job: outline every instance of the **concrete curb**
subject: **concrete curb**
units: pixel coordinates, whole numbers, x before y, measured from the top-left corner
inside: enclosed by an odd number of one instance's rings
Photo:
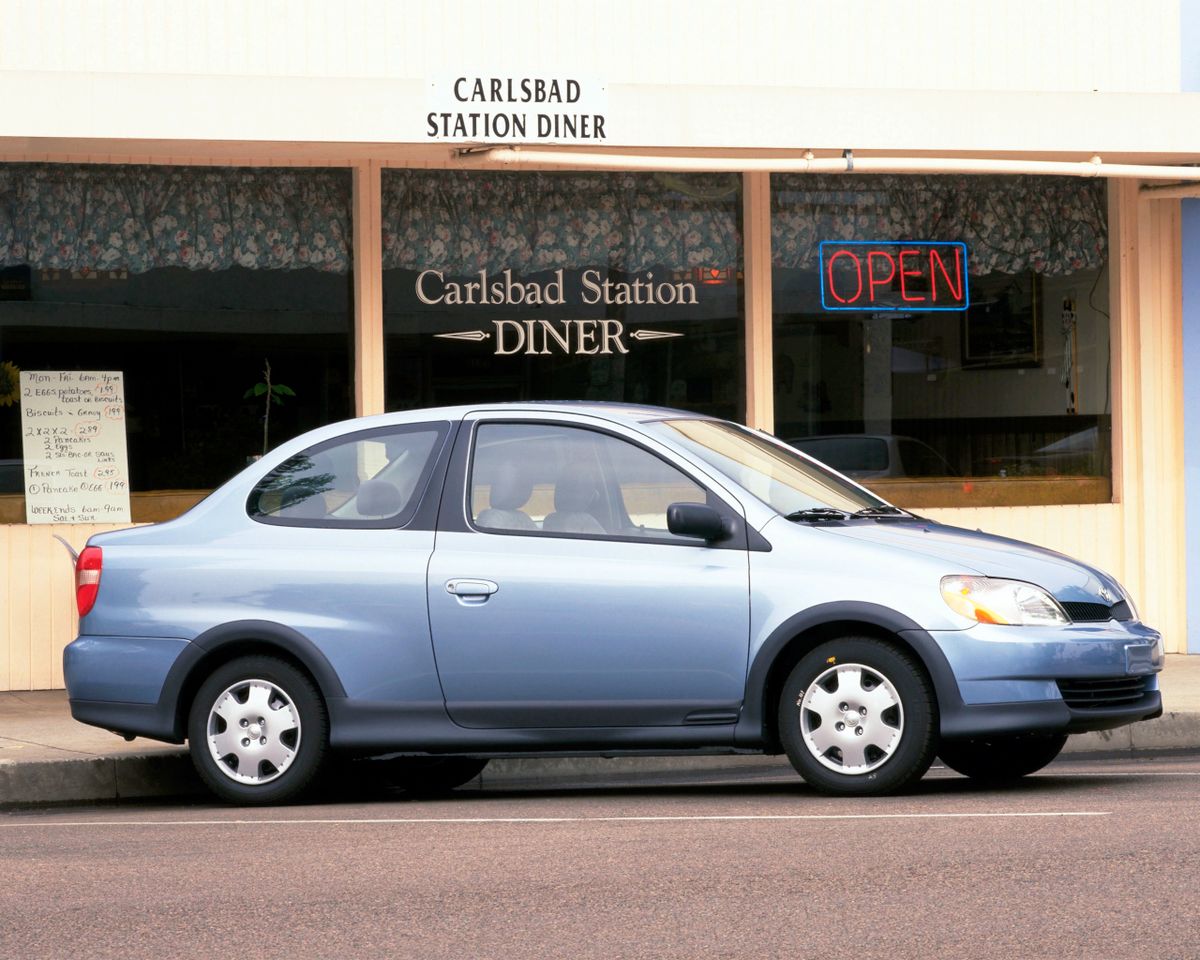
[[[0,807],[177,797],[203,796],[207,795],[185,751],[103,757],[0,762]],[[785,758],[777,757],[723,755],[646,757],[501,759],[492,761],[477,782],[481,786],[552,783],[568,780],[595,782],[667,775],[698,776],[763,771],[787,766]],[[1161,718],[1108,731],[1072,736],[1063,755],[1078,760],[1091,756],[1133,758],[1184,752],[1200,752],[1200,713],[1167,713]]]
[[[1105,753],[1127,753],[1134,755],[1146,752],[1200,750],[1200,713],[1169,712],[1152,721],[1136,723],[1110,730],[1077,735],[1070,738],[1063,753],[1072,754]]]
[[[156,753],[155,754],[0,763],[0,806],[103,801],[118,799],[188,796],[204,792],[186,753]]]

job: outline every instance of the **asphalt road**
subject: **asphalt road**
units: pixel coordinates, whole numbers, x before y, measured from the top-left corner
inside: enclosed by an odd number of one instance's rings
[[[1145,762],[1059,762],[1011,790],[984,790],[937,768],[907,797],[848,801],[820,797],[780,767],[704,779],[463,791],[441,802],[348,796],[318,805],[249,811],[209,805],[123,805],[0,813],[0,958],[244,957],[249,958],[765,958],[1200,958],[1200,759]]]

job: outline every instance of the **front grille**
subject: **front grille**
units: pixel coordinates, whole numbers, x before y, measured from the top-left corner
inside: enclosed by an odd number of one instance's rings
[[[1061,604],[1070,619],[1074,622],[1104,622],[1110,620],[1127,621],[1132,619],[1132,614],[1127,602],[1122,600],[1111,606],[1102,603],[1088,602],[1075,602],[1065,601]]]
[[[1080,679],[1076,678],[1060,679],[1056,681],[1063,700],[1071,709],[1101,709],[1124,706],[1138,701],[1146,694],[1150,676],[1123,677]]]

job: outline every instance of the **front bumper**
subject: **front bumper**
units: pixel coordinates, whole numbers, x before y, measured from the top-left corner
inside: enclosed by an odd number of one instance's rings
[[[943,737],[954,738],[1038,732],[1073,733],[1109,729],[1162,715],[1162,704],[1156,676],[1163,666],[1163,647],[1160,633],[1140,623],[1111,621],[1103,624],[1078,624],[1054,629],[980,624],[963,631],[932,631],[925,635],[935,651],[923,650],[937,689]]]

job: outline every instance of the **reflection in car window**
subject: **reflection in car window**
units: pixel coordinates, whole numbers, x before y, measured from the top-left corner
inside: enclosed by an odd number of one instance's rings
[[[309,523],[320,526],[372,526],[402,522],[411,511],[445,425],[424,424],[364,432],[315,446],[285,461],[265,476],[254,489],[248,501],[249,514],[256,519]]]
[[[667,531],[667,506],[677,502],[706,503],[706,491],[676,468],[638,446],[600,432],[555,424],[482,424],[477,432],[471,477],[470,508],[475,526],[491,531],[677,539]]]
[[[680,419],[656,423],[651,427],[666,432],[692,452],[782,514],[824,506],[850,512],[863,508],[884,505],[884,501],[816,463],[806,459],[790,448],[740,426],[720,421]]]
[[[838,471],[849,474],[887,471],[889,466],[887,441],[878,437],[814,437],[789,441],[791,445]]]
[[[904,475],[912,477],[954,477],[955,473],[937,451],[918,440],[902,437],[897,439],[897,447]]]

